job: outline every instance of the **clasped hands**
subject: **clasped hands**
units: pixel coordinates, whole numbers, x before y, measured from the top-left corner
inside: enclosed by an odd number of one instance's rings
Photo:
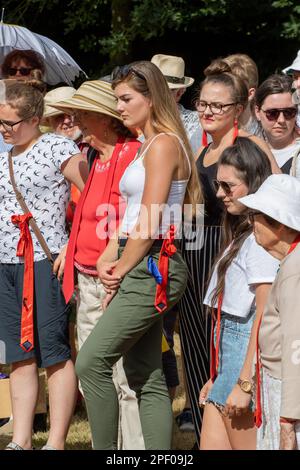
[[[226,404],[223,411],[223,415],[232,418],[236,416],[240,416],[248,411],[249,411],[249,407],[251,400],[251,395],[242,391],[237,383],[233,388],[231,392],[227,397]],[[200,392],[199,400],[199,404],[201,407],[205,405],[208,394],[213,384],[211,378],[202,388]]]
[[[102,303],[102,307],[104,311],[108,305],[116,294],[119,288],[122,281],[122,277],[115,272],[115,269],[117,265],[119,260],[111,262],[104,261],[98,260],[96,266],[99,278],[107,294],[103,302]]]

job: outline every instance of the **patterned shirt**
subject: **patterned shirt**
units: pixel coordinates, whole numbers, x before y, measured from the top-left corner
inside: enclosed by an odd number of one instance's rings
[[[178,104],[179,113],[181,118],[193,151],[196,154],[201,145],[202,137],[202,128],[200,124],[198,112],[190,110],[185,108],[180,104]]]
[[[16,184],[22,195],[29,209],[32,213],[42,234],[52,253],[58,253],[68,239],[66,228],[66,209],[70,194],[70,186],[61,172],[61,165],[72,156],[80,153],[79,149],[72,140],[55,134],[45,133],[29,149],[13,158],[14,173]],[[16,198],[9,176],[8,152],[0,153],[0,263],[23,263],[23,258],[16,256],[17,245],[20,235],[19,228],[11,222],[11,215],[16,214],[23,214],[22,210]],[[34,251],[34,260],[39,261],[46,258],[45,254],[31,229]]]

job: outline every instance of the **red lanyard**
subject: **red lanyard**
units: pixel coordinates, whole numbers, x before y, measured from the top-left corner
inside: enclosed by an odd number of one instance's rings
[[[175,229],[174,225],[171,225],[167,236],[164,240],[160,252],[158,266],[159,271],[162,277],[162,281],[161,284],[157,284],[156,291],[155,302],[154,304],[156,309],[159,313],[163,313],[167,308],[167,293],[168,273],[169,259],[177,250],[174,244],[175,233]]]
[[[20,238],[17,247],[17,256],[24,257],[24,267],[23,288],[22,301],[21,324],[21,334],[20,347],[26,352],[31,351],[34,347],[34,335],[33,312],[33,301],[34,279],[34,260],[32,239],[28,224],[32,215],[30,212],[23,215],[13,215],[11,218],[12,222],[18,226],[20,230]]]
[[[214,332],[215,322],[213,316],[212,319],[211,333],[210,346],[210,377],[213,383],[218,375],[219,357],[220,334],[221,326],[221,310],[223,299],[223,292],[218,297],[217,317],[216,326],[216,346],[214,346]]]
[[[254,414],[254,418],[256,427],[260,427],[262,423],[262,418],[261,395],[261,366],[259,346],[259,333],[263,315],[262,315],[259,322],[257,330],[256,341],[256,405]],[[291,245],[288,251],[287,255],[291,253],[296,247],[300,242],[300,235],[299,233],[294,241]]]

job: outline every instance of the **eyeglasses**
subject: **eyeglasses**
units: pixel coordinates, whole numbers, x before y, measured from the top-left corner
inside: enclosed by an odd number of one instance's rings
[[[286,108],[274,108],[265,110],[261,108],[261,110],[265,113],[266,117],[269,121],[277,121],[277,120],[282,112],[284,114],[283,115],[286,120],[289,120],[294,119],[297,113],[297,108],[295,107],[288,107]]]
[[[13,127],[22,122],[25,121],[31,117],[33,116],[31,115],[25,118],[13,123],[9,121],[1,120],[0,118],[0,126],[1,126],[7,131],[13,131]]]
[[[253,225],[255,220],[254,218],[256,215],[260,215],[262,213],[258,211],[249,211],[248,214],[248,218],[251,225]]]
[[[235,102],[224,104],[216,102],[213,102],[209,103],[205,101],[201,100],[197,103],[197,108],[198,112],[203,113],[205,112],[208,106],[212,114],[221,114],[224,112],[224,108],[238,104]]]
[[[230,183],[224,181],[220,181],[215,179],[214,181],[213,179],[213,183],[215,191],[218,192],[219,188],[221,187],[224,193],[227,195],[231,194],[233,189],[243,184],[243,183],[238,184]]]
[[[130,65],[117,66],[112,70],[111,77],[112,81],[116,80],[117,79],[121,79],[126,78],[129,74],[133,74],[137,76],[139,78],[145,81],[146,81],[146,79],[144,75],[139,71],[129,64]]]
[[[8,69],[8,73],[10,76],[14,76],[17,74],[18,70],[22,76],[28,76],[32,70],[32,68],[22,67],[18,68],[10,68]]]

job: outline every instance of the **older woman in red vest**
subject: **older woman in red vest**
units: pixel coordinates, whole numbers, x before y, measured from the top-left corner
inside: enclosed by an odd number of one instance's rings
[[[110,84],[104,81],[97,80],[84,82],[71,99],[54,104],[57,108],[73,115],[82,131],[84,139],[97,151],[85,188],[78,203],[73,222],[69,243],[58,259],[54,268],[60,277],[64,271],[63,288],[66,300],[69,301],[74,291],[75,279],[77,277],[79,295],[77,313],[77,326],[78,344],[80,349],[103,313],[102,304],[106,294],[97,274],[96,262],[106,247],[110,236],[118,226],[125,209],[125,202],[121,197],[119,189],[119,182],[126,168],[133,159],[138,149],[140,144],[122,123],[116,109],[116,101]],[[118,445],[124,449],[140,449],[144,448],[139,419],[137,403],[134,392],[130,390],[123,370],[122,363],[118,362],[115,369],[115,384],[119,392],[121,412],[121,434]],[[135,425],[135,433],[130,432],[129,425]]]

